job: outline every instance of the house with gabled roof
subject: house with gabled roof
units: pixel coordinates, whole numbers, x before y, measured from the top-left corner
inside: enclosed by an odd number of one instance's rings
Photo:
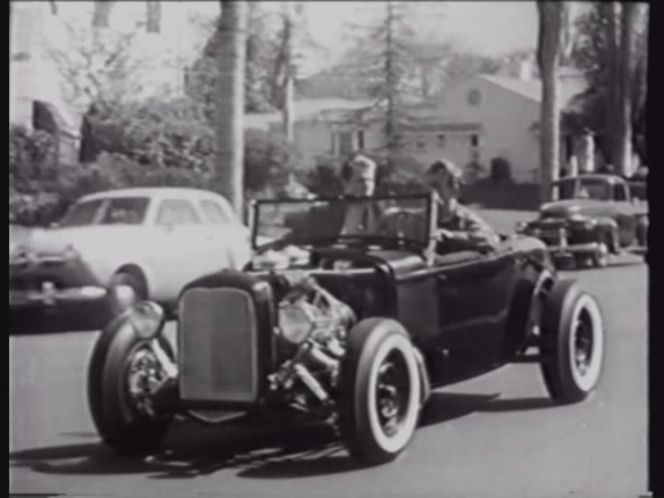
[[[493,158],[501,158],[509,161],[512,177],[517,182],[537,182],[539,170],[539,131],[541,92],[541,81],[535,76],[531,65],[527,62],[506,69],[503,73],[494,75],[480,74],[461,82],[446,90],[440,97],[418,104],[409,105],[404,111],[401,141],[403,153],[417,161],[423,167],[438,158],[445,157],[468,169],[469,176],[475,173],[475,165],[480,164],[487,175]],[[373,151],[385,146],[385,113],[375,109],[361,108],[355,110],[329,109],[297,120],[294,127],[296,142],[306,161],[312,165],[322,158],[342,158],[356,150]],[[587,86],[583,73],[563,67],[560,74],[560,102],[563,109],[570,104],[573,97],[584,90]],[[565,160],[572,153],[572,143],[563,135],[561,157]]]

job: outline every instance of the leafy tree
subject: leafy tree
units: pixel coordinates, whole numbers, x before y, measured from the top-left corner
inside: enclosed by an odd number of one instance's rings
[[[263,190],[275,176],[291,173],[296,168],[297,154],[295,147],[281,136],[256,129],[247,129],[245,136],[245,153],[244,157],[245,171],[245,188],[254,192]]]
[[[620,118],[620,107],[621,95],[625,98],[622,109],[624,120],[629,115],[633,132],[633,145],[641,156],[645,157],[645,114],[647,87],[648,35],[648,10],[646,5],[632,4],[623,10],[616,2],[593,3],[591,8],[577,19],[576,24],[578,34],[572,53],[572,60],[579,67],[586,70],[590,83],[588,90],[575,99],[580,126],[587,126],[597,131],[605,139],[599,144],[609,162],[618,165],[625,156],[626,145],[623,138],[627,132],[627,123]],[[621,39],[621,32],[629,33],[627,37]],[[629,28],[620,27],[624,22]]]
[[[275,99],[274,92],[270,79],[274,62],[274,56],[275,48],[272,42],[275,31],[262,5],[256,2],[249,2],[247,16],[248,27],[246,36],[245,95],[245,112],[267,112],[278,108],[278,103]],[[220,26],[218,18],[209,29],[209,37],[201,54],[194,62],[187,72],[185,90],[193,98],[205,104],[209,118],[213,119],[215,103],[215,87],[219,74],[217,62],[217,58],[220,48]]]
[[[84,27],[68,23],[63,25],[67,42],[66,49],[51,48],[47,53],[61,77],[63,88],[63,98],[71,105],[81,110],[86,108],[93,102],[99,106],[108,107],[130,99],[142,91],[143,86],[141,82],[151,67],[150,61],[135,56],[133,50],[136,45],[136,32],[91,32]]]
[[[361,82],[361,88],[375,102],[375,106],[385,115],[385,135],[387,139],[387,148],[390,152],[389,156],[393,156],[399,148],[399,138],[404,116],[404,105],[411,90],[407,76],[410,70],[409,63],[411,56],[410,44],[414,39],[414,31],[408,21],[408,5],[403,2],[388,1],[377,5],[382,10],[374,23],[365,25],[351,24],[349,26],[356,39],[354,46],[346,57],[347,62],[345,70],[355,75],[356,79]]]

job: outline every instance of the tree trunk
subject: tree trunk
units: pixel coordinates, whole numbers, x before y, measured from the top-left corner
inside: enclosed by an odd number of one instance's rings
[[[396,99],[398,98],[396,85],[395,68],[396,61],[394,59],[394,25],[395,21],[394,4],[389,0],[386,4],[386,19],[385,74],[387,86],[387,109],[386,132],[388,143],[388,166],[392,168],[394,157],[398,148],[397,137],[398,133],[397,126],[397,104]]]
[[[161,17],[161,2],[158,0],[146,0],[146,29],[148,33],[160,33]]]
[[[608,71],[609,87],[608,104],[606,110],[607,134],[606,139],[609,145],[607,148],[608,154],[608,162],[614,166],[617,164],[617,160],[618,154],[616,146],[618,134],[616,127],[617,120],[618,100],[619,93],[618,88],[618,56],[617,58],[620,36],[618,18],[620,5],[616,2],[607,2],[602,4],[600,8],[604,10],[603,17],[606,17],[606,38],[607,42],[606,51],[606,62]]]
[[[560,160],[560,123],[558,77],[559,60],[563,49],[563,39],[565,14],[564,9],[568,7],[564,3],[537,1],[539,24],[537,56],[542,83],[542,96],[540,126],[540,166],[541,170],[540,187],[540,196],[542,203],[551,200],[551,184],[559,178]]]
[[[215,121],[216,143],[215,179],[217,190],[227,198],[239,216],[244,216],[243,194],[244,112],[244,80],[246,19],[246,3],[229,0],[221,0],[222,10],[219,27],[220,35],[220,48],[218,54],[219,75],[216,94],[217,100]]]
[[[292,2],[283,2],[284,36],[284,82],[282,106],[282,120],[283,132],[286,140],[290,143],[294,142],[293,123],[294,74],[293,53],[293,26],[294,22],[293,17]]]
[[[633,71],[632,57],[638,4],[632,3],[623,3],[620,20],[621,28],[621,36],[619,52],[619,73],[615,83],[618,90],[616,122],[616,135],[614,139],[616,148],[614,157],[616,173],[626,176],[632,174],[632,101],[631,96],[632,92],[631,83]]]
[[[115,3],[115,0],[95,0],[93,4],[93,9],[92,27],[109,27],[110,15]],[[161,4],[160,0],[146,0],[146,30],[150,33],[159,33],[161,24]],[[50,0],[52,10],[53,14],[57,14],[57,6],[54,0]]]
[[[109,25],[110,15],[114,2],[107,0],[96,0],[94,3],[94,7],[92,23],[92,27],[108,27]]]

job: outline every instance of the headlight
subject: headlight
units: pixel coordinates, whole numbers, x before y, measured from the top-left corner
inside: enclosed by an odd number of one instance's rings
[[[279,327],[282,337],[293,344],[298,344],[306,340],[314,328],[314,322],[312,318],[311,313],[307,311],[305,307],[306,303],[282,303],[279,308]]]
[[[163,324],[164,316],[163,310],[160,306],[152,302],[146,301],[139,303],[132,308],[129,320],[132,327],[137,335],[143,339],[150,339],[156,336]]]

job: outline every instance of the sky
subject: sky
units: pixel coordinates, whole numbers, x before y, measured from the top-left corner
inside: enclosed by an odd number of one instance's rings
[[[452,40],[461,48],[474,50],[487,55],[496,55],[516,49],[535,48],[537,25],[535,1],[502,2],[455,1],[450,2],[417,2],[419,9],[425,12],[444,9],[443,18],[436,22],[435,32],[442,40]],[[309,1],[305,3],[309,28],[316,40],[330,51],[330,56],[335,58],[344,50],[346,39],[344,25],[349,20],[360,21],[379,6],[380,2],[326,1]],[[189,39],[200,45],[200,34],[191,22],[192,17],[207,19],[215,17],[219,12],[219,2],[211,1],[166,1],[162,3],[162,18],[165,32],[177,33],[178,45],[184,46]],[[126,20],[142,16],[145,10],[144,1],[118,1],[111,18],[112,24],[127,25]],[[69,16],[91,16],[92,1],[74,2],[60,0],[61,12]],[[267,9],[278,9],[281,2],[264,2]],[[183,23],[184,18],[189,22]]]
[[[537,21],[535,3],[527,1],[513,2],[445,1],[443,17],[440,21],[440,38],[456,41],[460,47],[477,51],[487,55],[495,55],[516,49],[534,48],[536,43]],[[364,10],[364,5],[375,5],[377,2],[360,2],[339,1],[335,2],[311,2],[307,9],[311,32],[319,38],[320,42],[334,50],[341,47],[344,33],[343,26],[346,21],[354,18]],[[432,10],[439,9],[442,2],[417,2],[425,11],[429,4]]]
[[[516,50],[535,48],[537,28],[536,6],[534,1],[471,1],[433,2],[410,2],[420,13],[415,28],[440,41],[450,41],[461,50],[472,51],[487,55],[497,55]],[[137,51],[151,60],[176,60],[177,67],[185,67],[200,53],[208,34],[199,21],[214,20],[221,13],[218,0],[198,1],[162,1],[162,35],[154,36],[141,31]],[[349,46],[346,25],[349,21],[360,23],[383,9],[383,2],[323,1],[304,1],[308,27],[311,34],[325,52],[313,51],[303,61],[298,73],[305,77],[333,65]],[[55,31],[66,22],[89,27],[93,9],[93,1],[78,1],[56,0],[59,12],[57,17],[62,23],[45,22],[41,25]],[[146,2],[139,0],[121,0],[116,2],[111,15],[110,24],[113,30],[135,30],[136,21],[145,19]],[[47,1],[36,2],[19,1],[18,4],[38,6],[44,16],[51,16]],[[283,2],[267,1],[262,3],[267,10],[278,10]],[[49,43],[66,37],[58,35],[49,35]],[[165,73],[164,78],[174,78]]]

